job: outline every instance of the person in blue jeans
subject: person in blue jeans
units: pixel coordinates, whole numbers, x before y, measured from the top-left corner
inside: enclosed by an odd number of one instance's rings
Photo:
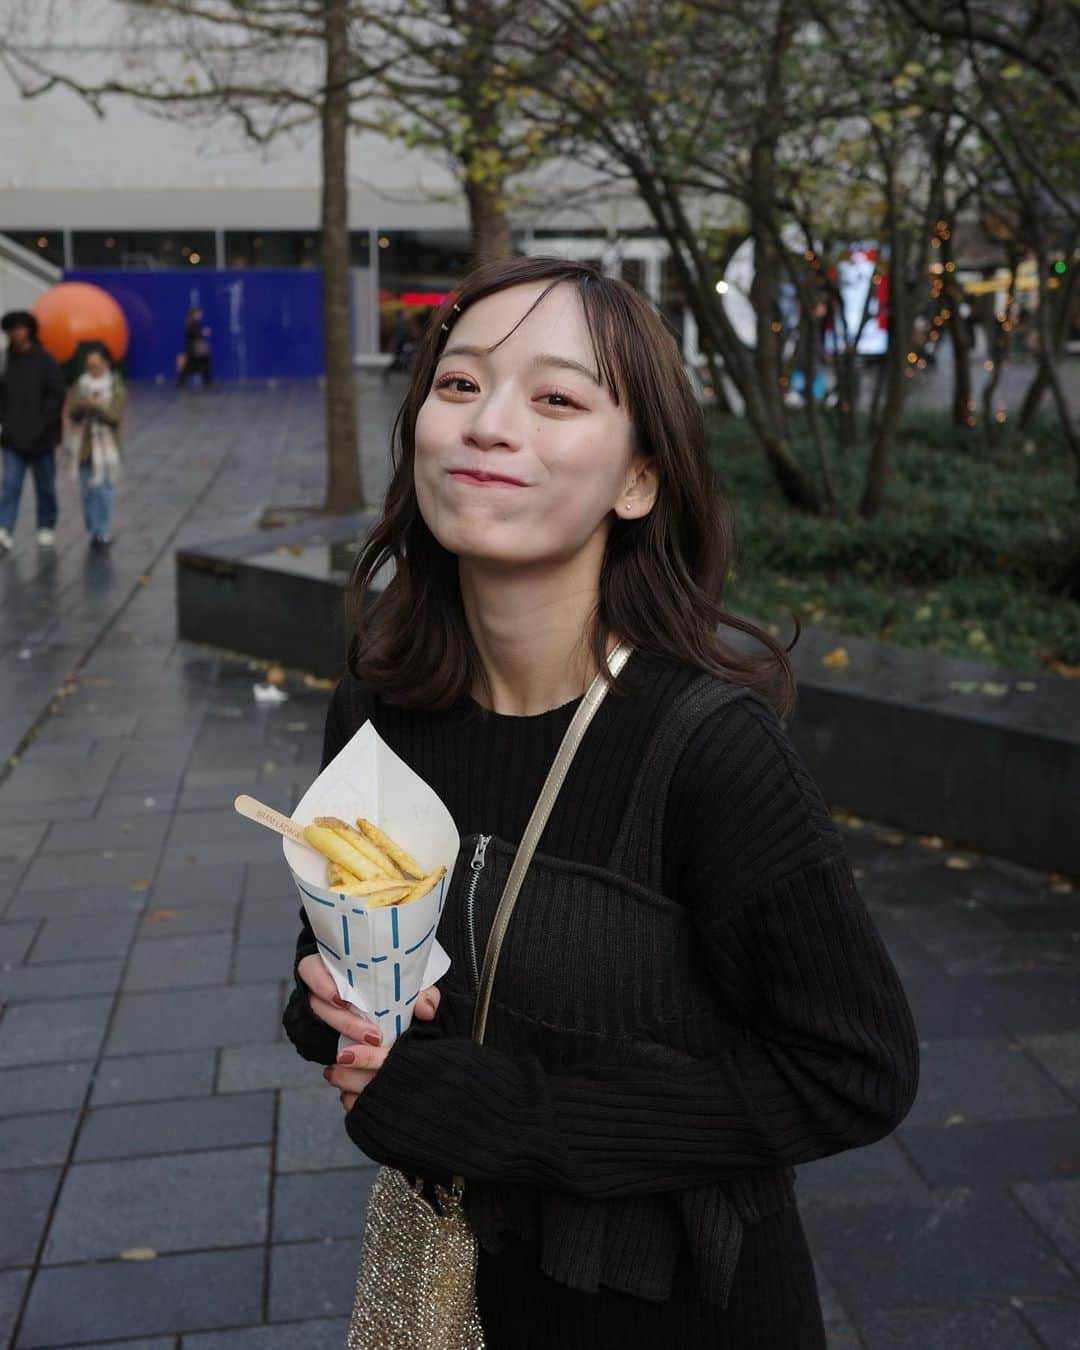
[[[68,416],[71,427],[70,443],[78,470],[85,523],[94,549],[105,549],[111,545],[114,486],[119,476],[121,460],[119,429],[125,403],[125,391],[122,377],[112,368],[106,349],[95,345],[87,352],[84,371],[70,391],[68,405]]]
[[[61,439],[64,384],[59,366],[38,342],[38,324],[34,315],[26,311],[9,311],[0,320],[0,326],[8,340],[7,358],[0,380],[0,447],[3,459],[2,485],[0,489],[0,554],[10,551],[26,473],[29,468],[35,485],[38,546],[53,548],[58,509],[55,487],[55,450]]]

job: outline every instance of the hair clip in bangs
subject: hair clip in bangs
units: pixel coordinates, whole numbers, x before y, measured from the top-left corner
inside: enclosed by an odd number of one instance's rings
[[[451,315],[460,315],[462,312],[462,307],[456,302],[454,302],[451,308]],[[440,327],[444,333],[449,333],[451,324],[449,321],[441,324]]]

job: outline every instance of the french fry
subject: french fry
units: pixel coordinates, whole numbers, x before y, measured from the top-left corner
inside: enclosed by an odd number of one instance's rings
[[[405,903],[410,893],[410,883],[406,881],[393,886],[387,886],[367,895],[367,903],[369,908],[377,908],[395,906]]]
[[[421,878],[408,892],[397,904],[405,905],[427,894],[439,882],[446,872],[445,866],[441,866],[433,872]]]
[[[323,826],[313,824],[304,827],[303,834],[307,843],[330,860],[364,881],[382,880],[385,884],[387,878],[371,861],[333,830]]]
[[[331,890],[342,890],[346,885],[354,882],[359,883],[359,879],[354,876],[338,863],[328,860],[328,885]]]
[[[338,889],[340,893],[358,897],[375,897],[385,899],[392,891],[396,898],[404,896],[413,884],[407,880],[391,881],[387,878],[382,877],[372,881],[361,881],[354,878],[347,878],[342,886],[333,889]]]
[[[362,833],[346,822],[336,817],[317,817],[314,822],[316,826],[331,829],[365,857],[385,875],[398,879],[402,879],[402,874],[386,853]]]
[[[423,869],[388,835],[367,819],[358,818],[356,823],[365,836],[405,873],[420,880],[424,875]]]

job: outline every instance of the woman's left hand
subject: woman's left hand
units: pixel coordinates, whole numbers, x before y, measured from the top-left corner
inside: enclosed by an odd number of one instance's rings
[[[358,1043],[339,1051],[336,1063],[323,1069],[323,1078],[339,1090],[339,1099],[345,1111],[351,1110],[360,1095],[370,1083],[388,1055],[389,1047]],[[440,992],[434,985],[423,991],[418,999],[414,1015],[421,1020],[433,1020],[440,1000]]]

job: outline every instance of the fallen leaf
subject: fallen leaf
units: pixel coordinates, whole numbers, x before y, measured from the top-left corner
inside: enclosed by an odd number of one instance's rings
[[[145,922],[155,924],[172,920],[178,917],[177,911],[167,908],[160,908],[150,912],[146,915]]]
[[[1068,678],[1080,678],[1080,665],[1071,665],[1059,660],[1055,660],[1048,663],[1051,670],[1058,674]]]
[[[981,692],[988,696],[997,697],[1001,697],[1007,695],[1009,691],[1009,686],[1005,684],[999,684],[991,682],[986,682],[980,685]]]
[[[1038,686],[1035,682],[1027,681],[1019,681],[1015,687],[1018,692],[1035,692]]]
[[[285,668],[279,664],[274,664],[267,670],[265,678],[265,683],[275,686],[279,686],[284,684],[286,677]]]
[[[979,687],[978,681],[958,681],[950,681],[949,687],[952,692],[963,694],[970,694],[976,692]]]
[[[158,1256],[156,1249],[148,1246],[135,1246],[123,1250],[120,1254],[120,1259],[127,1261],[149,1261],[156,1260]]]
[[[842,646],[831,651],[822,657],[822,665],[831,669],[836,669],[845,668],[850,665],[850,660],[847,650]]]
[[[966,1118],[963,1114],[957,1113],[949,1116],[945,1122],[945,1128],[949,1128],[966,1123]]]
[[[311,674],[305,674],[303,677],[303,683],[305,687],[314,689],[329,690],[335,688],[335,680],[322,678]]]
[[[150,883],[150,879],[138,879],[131,883],[130,890],[138,892],[149,890]]]
[[[906,837],[903,833],[895,831],[880,831],[874,835],[876,841],[894,847],[903,845],[906,841]]]
[[[944,848],[944,842],[942,838],[938,836],[919,836],[916,841],[923,847],[936,850]]]
[[[951,856],[945,859],[945,866],[953,870],[971,870],[973,865],[972,860],[957,856]]]

